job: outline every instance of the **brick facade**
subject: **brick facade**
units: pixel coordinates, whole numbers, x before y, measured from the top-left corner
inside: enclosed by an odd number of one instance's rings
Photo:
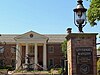
[[[76,69],[78,68],[82,68],[79,66],[84,64],[87,65],[87,62],[89,63],[88,64],[89,66],[90,64],[89,69],[86,75],[96,75],[97,74],[96,65],[96,53],[97,55],[96,50],[96,35],[98,34],[84,33],[70,33],[72,34],[68,34],[67,37],[67,42],[68,40],[67,45],[68,59],[68,75],[81,75],[79,74],[84,75],[86,74],[80,72],[80,69]],[[82,64],[77,61],[78,60],[80,59],[78,58],[79,59],[76,58],[80,56],[77,55],[77,48],[84,49],[91,49],[92,53],[91,56],[89,54],[89,56],[90,57],[92,58],[88,60],[89,61],[85,61],[87,60],[83,60],[85,58],[85,54],[83,57],[83,59],[82,59],[82,57],[80,61],[82,61]],[[88,58],[88,57],[87,55],[86,58]],[[83,53],[85,53],[84,51]],[[91,60],[90,62],[89,60]]]
[[[49,59],[53,59],[54,61],[54,66],[59,65],[60,67],[61,63],[61,59],[63,59],[63,55],[61,47],[61,43],[56,43],[54,44],[47,44],[47,50],[48,50],[49,45],[50,46],[53,46],[54,47],[54,51],[53,52],[49,52],[47,51],[47,56],[48,58],[47,57],[48,63],[49,65]]]
[[[14,67],[16,63],[16,69],[18,69],[18,66],[19,68],[21,64],[22,66],[24,62],[24,65],[27,64],[28,60],[29,59],[25,57],[27,56],[28,54],[30,58],[31,58],[30,63],[33,63],[42,65],[46,70],[47,66],[49,69],[49,65],[53,64],[51,65],[55,66],[56,65],[61,65],[61,64],[63,57],[62,51],[61,44],[65,39],[66,34],[40,34],[33,31],[29,31],[29,32],[22,34],[17,35],[15,34],[1,34],[0,39],[1,43],[0,44],[0,66],[12,66],[12,63]],[[33,57],[32,59],[30,56],[34,56]],[[2,51],[3,49],[3,53]]]
[[[54,65],[61,65],[61,60],[63,56],[61,49],[61,43],[56,43],[52,44],[54,43],[50,44],[48,42],[47,47],[47,65],[49,60],[50,59],[54,59]],[[3,45],[1,44],[0,46],[4,47],[4,49],[3,53],[0,53],[0,60],[4,59],[3,60],[4,65],[2,66],[12,66],[13,59],[15,62],[16,58],[16,53],[11,51],[13,50],[11,49],[14,45],[16,48],[16,44],[9,44]],[[38,62],[41,63],[41,61],[43,65],[43,59],[42,61],[43,57],[43,52],[41,52],[43,48],[44,47],[40,46],[38,48]],[[25,62],[24,58],[25,60],[25,46],[22,46],[22,60],[23,64]],[[49,46],[53,46],[54,48],[54,52],[53,53],[51,52],[52,53],[48,52],[48,48]]]

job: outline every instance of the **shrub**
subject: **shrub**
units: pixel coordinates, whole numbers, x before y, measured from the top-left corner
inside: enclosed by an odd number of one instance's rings
[[[11,71],[15,69],[14,67],[6,66],[0,66],[0,69],[7,69]]]

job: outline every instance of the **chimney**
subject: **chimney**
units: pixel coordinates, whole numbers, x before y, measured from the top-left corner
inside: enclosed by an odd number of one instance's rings
[[[70,35],[72,28],[67,28],[67,33],[69,33]]]

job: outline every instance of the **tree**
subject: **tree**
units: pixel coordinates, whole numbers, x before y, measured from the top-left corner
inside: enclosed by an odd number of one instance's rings
[[[67,50],[67,41],[66,40],[61,44],[63,54],[64,54],[65,59],[66,58]]]
[[[100,72],[100,58],[98,59],[98,61],[97,61],[97,73],[99,73]],[[98,74],[98,75],[100,75]]]
[[[100,39],[100,35],[99,33],[99,37]]]
[[[97,50],[100,51],[100,45]]]
[[[97,21],[100,21],[100,0],[91,0],[90,3],[91,1],[90,6],[88,10],[88,13],[87,14],[88,20],[91,26],[97,25]]]
[[[68,65],[66,64],[68,64],[66,60],[67,60],[67,40],[66,40],[61,44],[63,55],[64,53],[63,65],[62,71],[63,70],[62,72],[64,73],[64,67],[67,74],[68,71],[67,68]],[[65,61],[66,61],[66,62],[65,63]]]

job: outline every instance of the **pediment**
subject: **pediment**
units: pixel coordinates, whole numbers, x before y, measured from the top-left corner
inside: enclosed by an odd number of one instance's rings
[[[37,40],[43,39],[47,40],[48,38],[45,36],[40,34],[33,31],[29,31],[29,32],[23,34],[16,37],[14,38],[17,40],[22,40],[20,39],[24,40],[22,39],[26,40],[24,39],[29,40],[33,40],[31,39],[35,40],[39,39]]]

